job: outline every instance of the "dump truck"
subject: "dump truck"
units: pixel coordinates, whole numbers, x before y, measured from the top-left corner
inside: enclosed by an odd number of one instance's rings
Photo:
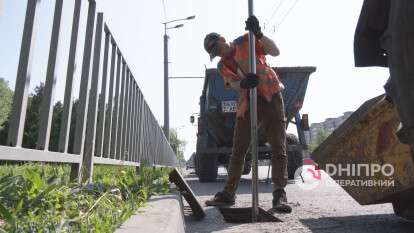
[[[225,89],[223,79],[217,71],[217,69],[207,69],[206,72],[202,94],[200,98],[200,111],[198,115],[198,121],[197,142],[195,158],[195,171],[199,178],[200,182],[212,182],[216,180],[219,166],[227,167],[231,155],[233,142],[233,134],[236,118],[237,107],[239,96],[238,92],[232,89]],[[309,129],[308,122],[308,116],[305,114],[301,116],[300,111],[303,105],[310,74],[316,71],[316,67],[280,67],[274,69],[281,79],[286,89],[282,92],[285,105],[285,112],[288,123],[292,123],[296,126],[298,137],[293,134],[287,134],[288,176],[293,179],[296,170],[302,166],[304,152],[307,148],[304,131]],[[259,151],[258,160],[265,160],[271,158],[271,147],[266,141],[264,135],[259,127]],[[251,157],[248,153],[244,165],[243,174],[250,174],[251,166]],[[194,123],[196,117],[192,116],[190,122]]]

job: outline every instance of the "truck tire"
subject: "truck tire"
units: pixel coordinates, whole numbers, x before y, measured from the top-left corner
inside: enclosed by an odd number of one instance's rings
[[[196,155],[197,161],[197,165],[196,170],[197,170],[196,174],[198,175],[199,179],[199,181],[203,183],[206,182],[215,182],[217,178],[218,171],[218,167],[217,156],[215,155],[198,154]]]
[[[294,150],[296,151],[289,151],[287,152],[288,160],[288,164],[287,168],[288,172],[288,178],[290,179],[294,179],[296,170],[302,166],[303,166],[303,156],[302,151]],[[288,134],[287,133],[286,138],[287,145],[301,145],[297,136],[293,134]]]

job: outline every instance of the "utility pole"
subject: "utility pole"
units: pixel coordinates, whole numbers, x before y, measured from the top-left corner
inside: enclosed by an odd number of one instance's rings
[[[169,129],[170,129],[169,122],[169,89],[168,58],[168,41],[169,37],[167,34],[167,30],[170,29],[179,28],[184,26],[183,24],[179,24],[175,26],[171,27],[167,27],[168,22],[169,23],[186,20],[190,20],[195,18],[195,16],[188,16],[190,17],[180,19],[172,20],[167,22],[161,23],[164,24],[164,132],[165,136],[169,142],[169,134],[170,136]]]

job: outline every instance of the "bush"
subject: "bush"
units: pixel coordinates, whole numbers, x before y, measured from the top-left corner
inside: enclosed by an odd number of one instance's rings
[[[95,166],[94,179],[93,183],[81,185],[69,181],[70,165],[50,165],[28,164],[23,166],[11,165],[0,166],[0,231],[13,232],[112,232],[140,208],[152,194],[164,194],[169,192],[168,170],[154,170],[148,167],[142,167],[137,175],[134,167],[118,166]]]

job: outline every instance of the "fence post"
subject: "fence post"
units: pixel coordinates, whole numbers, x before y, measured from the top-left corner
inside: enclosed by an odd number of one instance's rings
[[[143,161],[142,158],[142,146],[143,142],[142,137],[143,125],[142,120],[143,122],[143,117],[142,100],[143,98],[140,91],[139,87],[137,87],[138,95],[138,101],[137,112],[138,110],[137,127],[138,131],[135,140],[137,144],[137,162],[141,163]]]
[[[121,146],[120,144],[121,150],[121,158],[122,160],[126,160],[127,156],[126,157],[127,149],[127,130],[129,130],[128,125],[128,116],[130,115],[128,105],[129,107],[130,95],[129,88],[130,86],[129,69],[127,64],[125,62],[124,81],[125,83],[123,91],[124,91],[124,95],[123,101],[124,99],[123,106],[123,116],[122,123],[123,121],[121,136],[122,134],[121,141]]]
[[[128,160],[134,162],[134,151],[133,136],[135,132],[135,119],[134,121],[135,115],[135,110],[136,92],[134,79],[131,73],[129,71],[130,75],[130,93],[131,99],[129,103],[129,111],[130,111],[128,127],[128,138],[127,142],[128,148]]]
[[[90,95],[88,107],[87,123],[87,127],[85,141],[85,149],[83,154],[83,158],[82,181],[84,182],[88,181],[91,182],[93,173],[93,164],[95,145],[95,138],[96,128],[97,114],[98,100],[97,102],[98,94],[98,86],[99,80],[100,60],[101,48],[103,25],[103,13],[98,13],[97,16],[96,30],[95,34],[94,51],[93,62],[92,75]]]
[[[113,133],[111,125],[112,123],[113,112],[114,92],[115,67],[116,59],[116,47],[115,42],[112,36],[111,37],[111,47],[112,45],[111,54],[111,60],[110,81],[109,85],[108,102],[108,109],[106,114],[105,125],[105,131],[104,129],[105,134],[104,138],[103,147],[104,147],[103,152],[105,158],[109,158],[110,152],[110,148],[111,138]],[[105,25],[105,30],[107,30],[107,34],[110,34],[107,25]]]
[[[105,132],[106,134],[104,127],[107,120],[105,116],[106,110],[106,97],[107,91],[106,93],[107,85],[107,76],[108,62],[109,44],[110,36],[108,31],[107,30],[106,25],[105,27],[105,37],[104,52],[104,56],[102,72],[102,79],[101,92],[99,100],[99,114],[98,119],[100,120],[98,123],[96,139],[96,155],[102,157],[103,155],[103,136]]]
[[[62,11],[63,5],[63,0],[55,0],[55,7],[51,38],[48,61],[46,80],[40,107],[40,114],[39,129],[36,148],[42,150],[49,150],[49,143],[51,126],[53,110],[53,104],[54,92],[56,80],[56,73],[59,63],[57,62],[59,54],[59,38],[61,22]]]
[[[20,54],[15,87],[13,98],[13,103],[11,111],[10,123],[7,141],[7,145],[12,146],[21,147],[22,143],[26,114],[28,96],[31,74],[31,67],[33,55],[33,51],[34,43],[33,34],[35,34],[35,22],[36,10],[39,0],[28,0],[24,25]]]
[[[75,68],[75,64],[77,47],[78,36],[80,16],[81,4],[81,0],[76,0],[75,3],[73,17],[71,37],[69,55],[67,71],[66,78],[63,111],[60,128],[59,143],[58,150],[63,153],[67,153],[68,149],[68,143],[70,128],[72,112],[72,106],[73,84],[73,80]]]
[[[118,125],[117,130],[116,153],[116,158],[119,160],[123,160],[122,149],[123,124],[124,106],[125,87],[126,79],[125,75],[126,67],[126,63],[122,55],[121,54],[122,64],[121,85],[121,89],[119,93],[120,93],[119,104]]]
[[[111,136],[110,157],[116,159],[117,157],[116,155],[117,151],[116,147],[117,137],[120,135],[117,135],[117,128],[119,127],[118,122],[119,101],[119,89],[121,77],[120,78],[121,64],[121,54],[119,50],[119,48],[117,48],[117,65],[116,84],[114,102],[115,104],[113,110]]]
[[[79,97],[79,107],[77,115],[73,153],[78,154],[82,156],[84,151],[86,116],[88,109],[87,105],[89,98],[89,89],[90,85],[89,78],[90,65],[92,45],[93,32],[95,20],[96,4],[95,0],[89,0],[88,16],[87,20],[84,49],[82,69],[80,88]],[[71,173],[71,179],[73,180],[79,177],[82,164],[72,164]]]

